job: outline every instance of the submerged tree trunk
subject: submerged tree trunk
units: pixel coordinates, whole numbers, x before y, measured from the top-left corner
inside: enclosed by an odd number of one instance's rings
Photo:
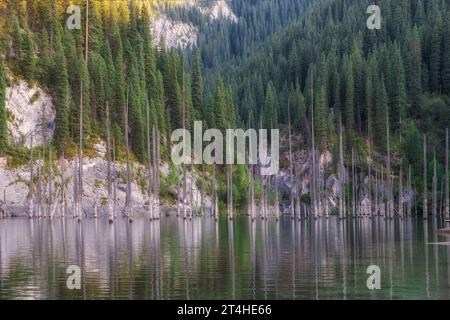
[[[277,175],[274,176],[275,184],[275,217],[276,221],[279,221],[280,217],[280,208],[278,188]]]
[[[72,168],[73,174],[73,203],[72,214],[74,219],[76,219],[78,215],[78,209],[79,205],[78,196],[79,196],[78,191],[79,184],[78,183],[78,176],[77,159],[74,159],[73,164],[73,170]],[[78,154],[78,149],[76,145],[76,153],[74,154]]]
[[[65,200],[65,183],[64,178],[65,166],[64,161],[65,161],[64,157],[64,153],[62,153],[60,167],[61,167],[60,172],[61,170],[61,178],[60,176],[61,182],[61,217],[64,218],[65,216],[65,211],[66,207]]]
[[[428,217],[428,198],[427,177],[427,155],[426,138],[426,134],[424,134],[423,139],[423,190],[423,219],[427,219]]]
[[[30,165],[29,163],[30,169],[30,173],[29,192],[29,200],[30,198],[29,206],[29,210],[28,217],[33,219],[34,215],[34,179],[33,152],[33,136],[31,136],[30,141],[31,139],[30,146]]]
[[[450,209],[449,204],[450,206],[449,199],[449,171],[448,164],[449,158],[448,160],[449,146],[449,130],[447,127],[446,132],[446,138],[445,159],[445,178],[444,176],[445,182],[445,210],[444,208],[445,214],[445,218],[446,220],[450,219]]]
[[[216,167],[214,164],[213,171],[213,182],[212,180],[213,188],[213,213],[216,221],[218,221],[219,217],[219,212],[218,197],[217,190],[216,171]]]
[[[389,112],[387,112],[386,119],[386,128],[387,150],[387,166],[386,170],[387,194],[387,213],[386,218],[393,219],[394,207],[393,191],[392,182],[391,165],[390,144],[390,139],[389,118]]]
[[[408,165],[408,183],[407,181],[408,186],[408,190],[409,194],[407,206],[407,214],[408,216],[412,216],[412,208],[413,192],[411,182],[411,165]]]
[[[433,165],[433,169],[432,188],[432,214],[433,216],[437,216],[437,185],[436,166],[436,158],[435,153],[434,151]]]
[[[340,129],[339,132],[339,169],[338,169],[340,192],[339,197],[339,218],[341,219],[345,219],[345,201],[344,196],[345,198],[344,184],[345,176],[344,178],[345,173],[344,164],[343,140],[343,135],[342,120],[340,115],[339,122]]]
[[[399,186],[398,205],[398,210],[399,216],[402,220],[404,216],[403,203],[403,169],[401,159],[400,161],[399,182]]]
[[[110,117],[109,102],[106,102],[106,132],[107,148],[106,152],[107,158],[107,180],[108,190],[107,203],[108,217],[109,223],[113,223],[114,219],[114,215],[113,210],[111,198],[112,198],[112,194],[111,171],[111,130]]]
[[[80,129],[79,136],[79,168],[78,176],[79,174],[78,181],[79,185],[78,190],[78,208],[77,217],[79,221],[82,219],[83,211],[83,81],[81,76],[80,79],[80,95],[79,118],[79,131]],[[86,53],[88,49],[86,48]],[[85,56],[87,57],[87,52]]]
[[[292,219],[295,219],[294,197],[294,183],[293,166],[292,145],[291,125],[290,104],[290,98],[289,96],[288,103],[288,124],[289,144],[289,157],[290,177],[291,184],[290,205],[290,214]]]
[[[153,219],[159,219],[159,156],[159,148],[160,144],[159,139],[159,132],[154,126],[152,131],[153,147],[153,179],[154,183],[153,194],[154,203],[153,208]]]
[[[48,186],[49,194],[48,198],[49,208],[49,212],[48,210],[49,218],[52,219],[53,217],[54,211],[50,208],[52,208],[53,198],[53,175],[52,156],[52,151],[50,146],[49,149],[49,188]]]
[[[147,158],[148,166],[147,171],[148,177],[148,202],[149,200],[148,206],[149,210],[148,215],[150,220],[153,220],[153,214],[152,193],[152,189],[151,168],[151,150],[150,129],[150,104],[148,98],[147,99],[146,117],[147,137],[147,154],[148,160]]]
[[[131,172],[130,161],[129,138],[129,133],[128,114],[129,90],[127,87],[127,99],[125,111],[125,136],[126,158],[126,196],[124,212],[125,217],[131,222],[133,221],[131,203]]]
[[[116,216],[117,200],[117,190],[116,171],[116,153],[115,149],[116,145],[114,138],[112,144],[113,162],[113,169],[114,177],[112,183],[113,181],[113,218],[117,217]]]

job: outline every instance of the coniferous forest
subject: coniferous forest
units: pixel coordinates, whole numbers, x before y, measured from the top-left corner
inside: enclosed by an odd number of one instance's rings
[[[81,225],[91,218],[107,218],[110,226],[125,222],[153,221],[152,230],[173,216],[187,222],[210,217],[220,230],[225,229],[237,252],[249,244],[254,249],[253,264],[258,262],[257,235],[270,238],[268,231],[254,231],[256,224],[273,223],[283,230],[286,223],[310,223],[333,220],[336,224],[371,223],[369,228],[393,228],[421,230],[420,238],[427,244],[429,231],[433,236],[449,234],[450,194],[448,166],[450,114],[450,0],[234,0],[224,1],[142,0],[3,0],[0,4],[0,179],[0,218],[49,219],[71,217]],[[174,164],[170,157],[173,148],[172,133],[181,127],[194,135],[194,123],[201,121],[204,129],[216,129],[224,134],[227,129],[280,129],[279,173],[269,176],[261,175],[259,164]],[[189,298],[187,294],[179,297],[172,292],[163,294],[165,276],[155,276],[161,287],[152,289],[152,298]],[[368,28],[371,4],[380,7],[381,28]],[[173,22],[158,37],[154,32],[157,19]],[[169,46],[177,36],[184,42],[195,40],[195,45]],[[346,230],[356,236],[369,236],[354,226]],[[239,239],[248,223],[250,240]],[[247,297],[243,287],[240,296],[226,298],[262,298],[258,295]],[[235,264],[229,264],[229,275],[236,275]],[[69,19],[80,24],[75,28],[69,28]],[[195,237],[200,231],[196,230],[182,235]],[[230,259],[242,253],[229,252]],[[182,29],[182,35],[170,35]],[[328,233],[320,228],[316,234]]]

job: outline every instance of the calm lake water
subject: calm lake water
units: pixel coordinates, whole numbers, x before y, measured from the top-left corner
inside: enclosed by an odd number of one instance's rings
[[[192,221],[166,217],[155,223],[141,218],[130,224],[119,218],[112,226],[104,220],[87,219],[79,223],[71,219],[50,221],[44,220],[13,219],[0,221],[0,299],[450,299],[450,238],[438,236],[436,230],[439,226],[432,218],[427,222],[414,218],[403,221],[386,222],[382,219],[350,219],[343,223],[333,217],[328,220],[294,222],[286,217],[276,224],[274,220],[251,223],[247,217],[240,217],[232,221],[222,220],[216,223],[212,218],[196,218]],[[68,290],[66,283],[67,279],[66,270],[69,265],[79,265],[82,271],[81,290]],[[366,272],[368,265],[378,265],[381,270],[381,290],[371,291],[367,289],[366,282],[369,276]]]

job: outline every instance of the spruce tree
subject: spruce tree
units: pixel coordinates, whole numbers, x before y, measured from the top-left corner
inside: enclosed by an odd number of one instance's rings
[[[408,92],[409,101],[412,108],[414,115],[419,115],[420,108],[421,106],[420,101],[422,93],[422,49],[420,36],[418,28],[414,27],[409,33],[407,37],[406,52],[406,62],[407,66],[406,68],[407,72],[406,81]]]
[[[327,100],[325,88],[323,84],[319,89],[316,96],[315,101],[314,125],[316,142],[320,150],[324,150],[326,146],[327,142],[328,130],[327,131],[328,109]]]
[[[204,92],[202,75],[201,64],[201,55],[199,50],[197,50],[194,57],[192,76],[192,101],[195,114],[195,119],[198,119],[202,115],[203,105],[203,100]]]
[[[351,61],[347,61],[345,72],[346,76],[345,95],[345,123],[347,132],[349,133],[355,128],[354,123],[354,97],[355,99],[354,92],[354,83],[353,70],[353,66]]]
[[[443,45],[442,66],[442,84],[443,94],[450,96],[450,14],[447,14],[447,16],[444,27],[443,34]]]
[[[54,139],[59,152],[61,154],[66,151],[69,143],[69,125],[68,106],[69,86],[67,68],[65,55],[61,40],[61,35],[62,29],[60,25],[57,25],[55,41],[55,49],[53,71],[53,87],[54,93],[53,98],[56,113],[55,122],[55,130]]]
[[[377,99],[375,101],[375,137],[377,145],[384,150],[386,150],[387,144],[386,130],[387,126],[386,122],[387,116],[386,114],[388,110],[388,100],[387,95],[384,78],[382,78],[377,80],[376,85],[376,95]]]

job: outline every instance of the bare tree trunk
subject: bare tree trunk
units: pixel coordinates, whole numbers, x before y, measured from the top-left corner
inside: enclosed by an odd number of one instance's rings
[[[449,192],[449,172],[448,163],[449,143],[449,131],[447,127],[446,132],[446,137],[445,166],[445,178],[444,176],[445,182],[445,210],[444,208],[445,214],[445,219],[448,220],[450,219],[450,213]]]
[[[40,166],[38,166],[38,173],[37,171],[38,177],[38,218],[41,218],[42,214],[42,205],[43,207],[42,200],[42,167]]]
[[[279,221],[280,217],[280,207],[279,198],[278,187],[277,176],[276,174],[274,178],[275,182],[275,217],[276,221]]]
[[[398,212],[401,220],[404,216],[403,203],[403,173],[402,162],[400,162],[399,182],[399,186],[398,205]]]
[[[125,111],[125,134],[126,156],[126,196],[124,212],[125,217],[129,219],[131,223],[133,220],[131,206],[131,169],[130,164],[129,135],[128,112],[129,92],[129,88],[127,88],[127,99]]]
[[[154,197],[156,200],[156,208],[155,213],[156,219],[160,219],[160,171],[159,167],[160,157],[160,133],[158,129],[156,132],[156,138],[157,136],[156,143],[156,149],[155,170],[155,182],[156,188]]]
[[[409,194],[407,206],[407,214],[408,216],[412,216],[412,208],[413,192],[411,182],[411,165],[408,165],[408,183],[407,181],[408,186],[408,190]]]
[[[148,98],[147,99],[146,117],[147,137],[147,152],[148,160],[147,158],[148,164],[148,197],[149,205],[148,203],[149,211],[149,219],[153,221],[153,212],[152,207],[153,209],[152,198],[152,189],[151,168],[151,152],[150,131],[150,104]]]
[[[352,217],[355,218],[356,216],[356,179],[355,174],[356,176],[355,161],[355,157],[354,148],[352,147],[351,155],[352,159]]]
[[[111,170],[111,130],[110,117],[109,102],[106,102],[106,133],[107,149],[106,153],[107,157],[107,174],[108,196],[107,203],[108,217],[109,223],[113,223],[114,219],[114,216],[112,204],[111,200],[112,196]]]
[[[28,213],[29,218],[33,218],[34,216],[34,179],[33,152],[33,136],[31,136],[30,141],[31,139],[30,148],[30,165],[29,163],[30,169],[30,174],[29,193],[30,202],[29,207],[29,215]]]
[[[200,190],[201,188],[200,195],[200,211],[199,213],[201,217],[203,217],[205,213],[204,203],[205,183],[205,176],[206,178],[205,171],[205,166],[206,165],[202,164],[202,174],[201,185]]]
[[[339,123],[340,127],[339,138],[339,171],[338,169],[339,175],[339,179],[340,191],[339,198],[340,196],[339,203],[339,216],[340,220],[345,219],[345,201],[344,196],[345,198],[344,183],[345,179],[344,174],[345,176],[344,165],[343,140],[343,131],[341,115],[340,114]]]
[[[389,118],[389,112],[387,111],[386,121],[387,147],[387,170],[386,175],[387,175],[386,179],[387,183],[387,194],[388,192],[387,201],[387,218],[392,219],[393,219],[394,204],[393,193],[392,181],[391,168],[390,147],[390,139]]]
[[[49,148],[49,201],[48,199],[49,205],[49,218],[52,219],[53,217],[53,212],[51,209],[53,201],[53,195],[52,197],[53,191],[53,171],[52,158],[52,154],[51,145]]]
[[[312,178],[311,182],[312,188],[311,192],[312,196],[312,206],[315,219],[319,218],[318,217],[317,198],[317,191],[316,168],[316,157],[315,138],[315,134],[314,111],[314,80],[313,75],[312,73],[311,88],[311,117],[312,131],[311,129],[312,137]]]
[[[231,221],[233,218],[233,189],[232,170],[232,166],[231,164],[227,166],[227,188],[228,192],[227,196],[228,208],[227,207],[228,213],[228,217]]]
[[[113,183],[113,218],[116,218],[117,198],[117,184],[116,177],[117,173],[116,164],[116,154],[115,147],[116,149],[115,141],[113,138],[113,144],[112,148],[113,156],[113,170],[114,174]]]
[[[433,216],[437,216],[437,184],[436,165],[436,161],[435,150],[434,152],[433,165],[433,169],[432,188],[432,214]]]
[[[219,211],[218,198],[217,191],[216,172],[216,168],[214,164],[213,171],[213,182],[212,180],[213,186],[213,211],[216,222],[219,218]]]
[[[80,153],[79,156],[79,176],[78,180],[79,184],[78,190],[79,194],[78,199],[79,204],[78,205],[78,211],[77,215],[79,222],[82,218],[83,212],[83,81],[81,76],[80,78],[80,96],[79,129],[80,130],[79,135]]]
[[[427,219],[428,217],[428,200],[427,173],[427,157],[426,138],[426,134],[424,134],[423,139],[423,162],[424,160],[423,166],[423,170],[424,178],[423,176],[424,181],[423,194],[423,219]]]
[[[252,220],[255,221],[256,219],[256,208],[255,197],[254,178],[254,167],[255,166],[251,165],[250,174],[250,198],[251,214]]]
[[[381,214],[380,215],[384,217],[385,220],[386,218],[386,206],[385,197],[387,193],[386,191],[386,187],[384,181],[384,177],[383,166],[381,166],[381,173],[380,171],[381,177],[380,198],[380,210]]]
[[[78,215],[78,209],[79,203],[78,199],[79,195],[78,190],[79,185],[78,182],[78,176],[77,159],[74,159],[73,164],[73,210],[72,214],[74,219],[76,219]],[[76,146],[76,154],[78,154],[78,149]]]
[[[369,151],[368,158],[368,203],[369,211],[367,215],[371,218],[373,214],[372,207],[372,185],[371,168],[371,164],[372,160],[371,155],[371,141],[369,137],[368,150]]]
[[[65,208],[66,210],[65,203],[65,183],[64,174],[65,170],[64,159],[64,153],[62,153],[60,164],[61,170],[60,168],[61,174],[60,172],[61,186],[61,217],[64,218],[65,216]]]
[[[291,125],[290,104],[290,97],[289,95],[288,104],[288,123],[289,143],[289,156],[290,176],[291,185],[290,206],[290,214],[292,219],[295,219],[294,197],[294,185],[293,166],[292,145]]]

